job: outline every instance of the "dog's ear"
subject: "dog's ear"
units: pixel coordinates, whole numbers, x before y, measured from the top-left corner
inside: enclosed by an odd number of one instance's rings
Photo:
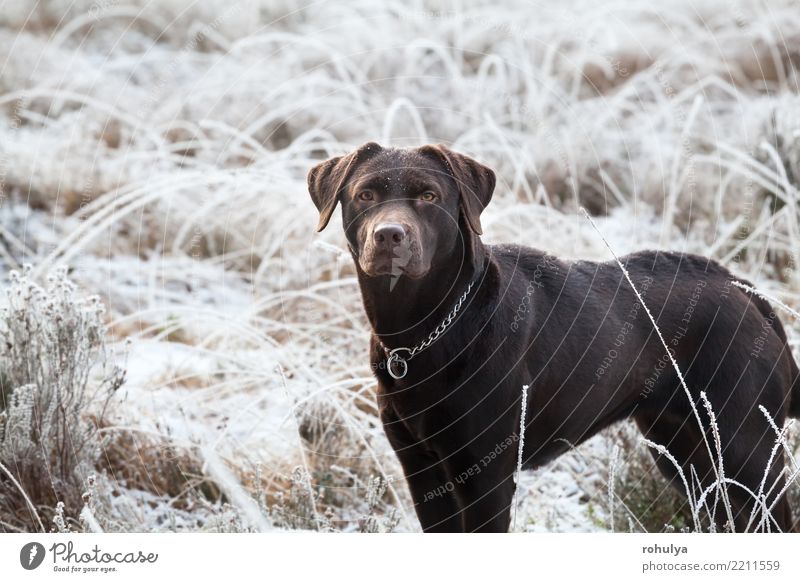
[[[424,154],[434,155],[444,163],[448,171],[455,180],[459,190],[461,207],[472,230],[478,235],[482,234],[480,216],[485,207],[489,204],[496,184],[496,178],[494,172],[486,166],[469,157],[451,150],[443,144],[422,146],[419,151]]]
[[[309,193],[320,214],[319,221],[317,227],[317,232],[321,231],[327,226],[339,199],[340,192],[347,182],[358,164],[383,149],[376,142],[370,142],[363,145],[353,152],[347,155],[329,159],[313,167],[308,173],[307,180]]]

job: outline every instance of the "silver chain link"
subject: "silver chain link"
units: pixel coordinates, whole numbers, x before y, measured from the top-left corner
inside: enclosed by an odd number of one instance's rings
[[[387,368],[389,373],[393,378],[398,379],[403,378],[407,372],[407,362],[434,343],[452,324],[469,294],[474,284],[474,281],[469,283],[466,289],[452,309],[440,324],[430,333],[426,339],[422,341],[412,348],[402,347],[391,349],[386,346],[382,341],[378,341],[387,356]],[[393,362],[402,365],[402,372],[395,372],[392,368]],[[397,353],[403,351],[408,352],[408,356],[402,357]]]

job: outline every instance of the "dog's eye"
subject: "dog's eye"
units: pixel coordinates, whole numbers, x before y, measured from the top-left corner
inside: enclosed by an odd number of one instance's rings
[[[374,193],[368,190],[358,192],[357,196],[360,200],[365,201],[372,201],[374,198]]]
[[[428,202],[432,202],[436,200],[437,198],[436,194],[434,192],[430,191],[427,191],[423,192],[421,196],[420,195],[421,200]]]

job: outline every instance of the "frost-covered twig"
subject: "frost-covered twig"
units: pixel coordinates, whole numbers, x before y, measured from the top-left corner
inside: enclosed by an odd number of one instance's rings
[[[700,398],[709,417],[709,422],[714,440],[718,466],[717,470],[718,480],[720,483],[725,481],[725,475],[723,459],[723,448],[715,413],[705,391],[700,391]],[[712,509],[711,518],[713,523],[716,516],[717,507],[720,494],[730,522],[733,528],[733,512],[727,490],[723,487],[716,489],[716,495]],[[701,485],[698,478],[698,486],[702,486]],[[712,464],[715,461],[711,460]]]
[[[778,299],[773,296],[737,280],[733,280],[731,284],[745,291],[756,295],[769,302],[774,304],[787,313],[800,320],[800,313],[788,306]]]
[[[516,473],[516,486],[514,496],[514,516],[512,525],[512,529],[516,529],[517,503],[517,497],[520,487],[520,480],[523,462],[524,444],[526,422],[527,400],[529,385],[525,384],[522,388],[521,401],[521,408],[519,434],[519,440]]]
[[[36,520],[42,532],[43,533],[47,533],[37,511],[30,498],[14,476],[2,462],[0,462],[0,467],[10,480],[14,486],[18,489]]]

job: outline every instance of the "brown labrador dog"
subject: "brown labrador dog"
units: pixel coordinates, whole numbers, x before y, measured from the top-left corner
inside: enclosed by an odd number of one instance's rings
[[[515,245],[484,246],[480,216],[492,197],[496,177],[490,168],[438,144],[400,150],[367,143],[348,155],[327,160],[310,170],[307,187],[320,215],[318,230],[323,230],[340,202],[347,241],[355,263],[365,309],[372,327],[371,360],[378,382],[378,400],[385,432],[402,465],[423,531],[507,532],[515,486],[523,385],[528,386],[522,459],[523,468],[538,468],[617,421],[632,417],[646,437],[672,453],[687,479],[706,488],[716,480],[719,467],[711,420],[699,394],[704,391],[716,417],[729,496],[727,504],[714,494],[705,497],[705,508],[719,528],[753,529],[763,513],[773,531],[792,529],[792,515],[785,497],[775,498],[785,482],[783,454],[770,455],[777,436],[759,406],[781,427],[787,416],[800,416],[799,374],[779,319],[766,301],[735,286],[737,278],[719,264],[699,256],[657,251],[637,252],[621,259],[655,320],[685,380],[694,408],[650,319],[616,262],[564,261],[537,250]],[[663,475],[685,493],[679,473],[665,456],[655,455]],[[754,521],[749,520],[755,501],[746,490],[769,492]]]

